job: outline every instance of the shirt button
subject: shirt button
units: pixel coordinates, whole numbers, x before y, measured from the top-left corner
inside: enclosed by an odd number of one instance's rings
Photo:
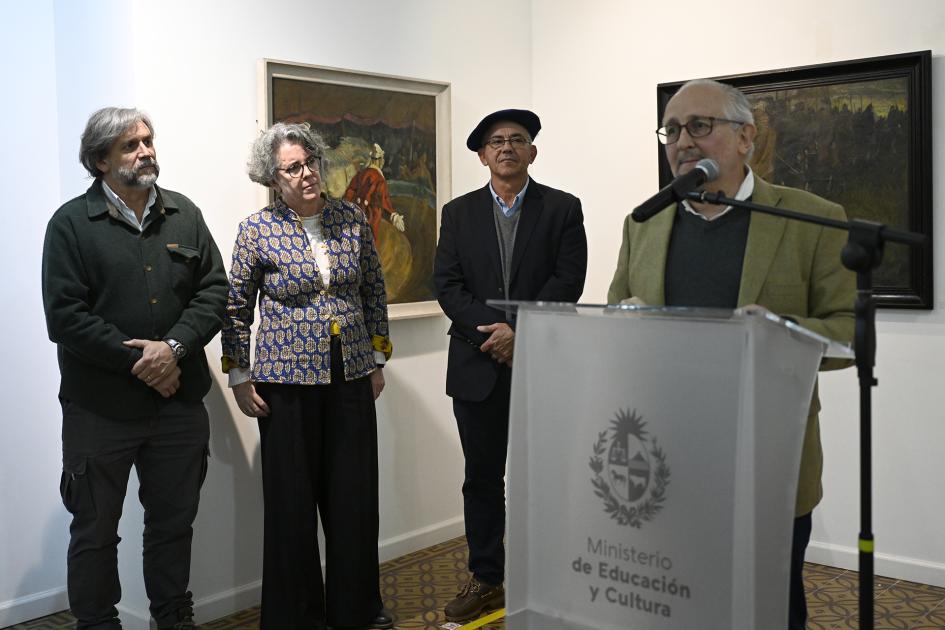
[[[146,264],[143,269],[147,272],[151,272],[152,271],[152,267],[150,264]]]
[[[158,303],[158,299],[156,297],[152,297],[149,301],[151,305],[152,304],[153,305]]]

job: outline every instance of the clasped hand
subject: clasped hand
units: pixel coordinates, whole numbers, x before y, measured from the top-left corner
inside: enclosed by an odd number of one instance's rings
[[[477,331],[490,334],[489,338],[479,347],[481,351],[487,353],[497,362],[511,366],[513,357],[514,343],[515,333],[507,323],[501,322],[496,324],[477,326]]]
[[[125,346],[137,348],[142,350],[142,357],[132,366],[131,373],[150,387],[156,390],[162,397],[169,398],[179,389],[181,371],[169,345],[163,341],[158,341],[138,339],[132,339],[122,342]]]

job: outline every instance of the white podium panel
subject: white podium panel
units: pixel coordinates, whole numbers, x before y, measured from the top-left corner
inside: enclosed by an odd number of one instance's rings
[[[820,338],[763,317],[661,309],[543,308],[539,305],[519,305],[515,353],[508,472],[507,626],[510,630],[557,630],[778,629],[786,625],[793,510],[804,427],[818,364],[825,348]]]

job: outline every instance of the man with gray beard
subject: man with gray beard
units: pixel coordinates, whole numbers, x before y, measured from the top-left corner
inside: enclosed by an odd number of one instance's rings
[[[207,469],[209,419],[202,401],[211,383],[203,348],[221,328],[228,288],[223,262],[198,208],[187,197],[154,185],[159,173],[150,118],[136,109],[105,108],[91,115],[81,139],[80,161],[95,180],[86,193],[61,206],[48,223],[43,252],[42,289],[49,338],[56,343],[61,376],[63,468],[60,487],[63,503],[72,515],[67,565],[68,596],[79,630],[121,628],[116,607],[121,595],[117,566],[118,524],[132,465],[140,482],[139,497],[144,508],[143,573],[151,613],[160,629],[194,629],[192,595],[188,590],[193,522]]]

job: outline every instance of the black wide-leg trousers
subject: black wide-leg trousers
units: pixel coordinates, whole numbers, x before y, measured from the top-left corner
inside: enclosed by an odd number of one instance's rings
[[[453,405],[465,461],[465,476],[463,486],[465,528],[469,552],[468,569],[478,581],[497,586],[504,581],[505,557],[504,538],[506,514],[505,478],[508,438],[511,383],[511,369],[503,365],[493,391],[482,401],[471,402],[453,398]]]
[[[193,607],[192,594],[188,591],[193,525],[197,512],[200,488],[206,476],[210,420],[203,403],[157,400],[154,413],[139,418],[117,419],[101,416],[63,399],[63,470],[60,489],[64,505],[72,515],[67,562],[67,587],[71,609],[80,630],[121,628],[116,607],[121,597],[117,560],[118,528],[131,467],[135,467],[140,484],[139,499],[144,508],[143,563],[144,580],[152,617],[164,628],[178,622],[177,610]]]
[[[376,413],[369,377],[345,382],[339,343],[333,339],[332,356],[332,385],[256,384],[257,391],[270,407],[270,416],[260,419],[264,504],[264,552],[262,593],[261,630],[306,630],[326,628],[354,628],[367,626],[382,608],[379,586],[378,537],[379,517]],[[317,538],[317,519],[320,513],[325,538],[326,570],[323,581]]]

